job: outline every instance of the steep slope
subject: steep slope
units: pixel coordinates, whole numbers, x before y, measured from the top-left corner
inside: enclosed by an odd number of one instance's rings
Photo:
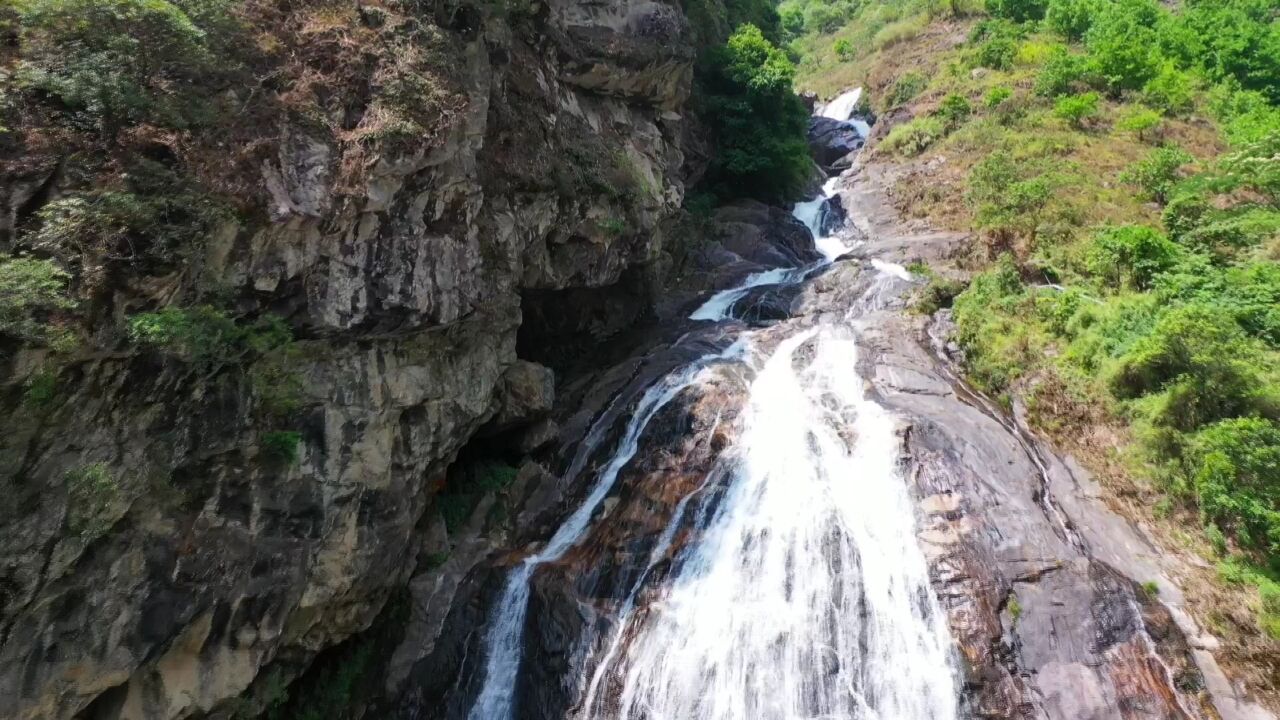
[[[685,116],[695,50],[680,8],[653,2],[539,4],[512,10],[467,4],[396,4],[245,5],[260,34],[259,83],[214,87],[219,108],[240,107],[243,126],[169,130],[152,117],[117,129],[106,111],[84,131],[73,97],[42,85],[7,107],[4,249],[69,259],[81,311],[53,308],[46,317],[65,341],[5,346],[0,530],[0,715],[18,718],[123,717],[165,718],[253,711],[325,648],[368,626],[392,593],[446,550],[439,510],[426,513],[458,454],[482,428],[492,450],[457,473],[493,475],[555,435],[545,422],[534,437],[521,433],[551,408],[552,372],[517,357],[521,318],[555,309],[561,334],[604,337],[649,311],[645,278],[666,241],[661,225],[682,202],[686,181],[698,174],[696,131]],[[142,162],[184,183],[227,188],[240,208],[197,227],[198,239],[167,258],[113,201],[151,197],[135,183]],[[44,6],[31,10],[8,43],[27,52],[10,70],[18,76],[41,66],[40,31]],[[98,4],[104,24],[149,21],[141,4]],[[180,79],[146,77],[164,99]],[[179,181],[167,179],[159,192],[183,204]],[[565,292],[582,292],[588,303],[553,304]],[[192,207],[165,205],[163,224]]]

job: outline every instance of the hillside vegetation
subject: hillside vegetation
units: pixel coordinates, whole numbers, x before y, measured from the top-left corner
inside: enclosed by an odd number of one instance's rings
[[[1184,542],[1217,556],[1220,579],[1254,589],[1247,614],[1223,608],[1209,619],[1225,635],[1256,635],[1250,659],[1274,668],[1280,630],[1280,220],[1280,4],[1272,0],[1188,0],[1173,8],[1148,0],[988,0],[985,8],[964,2],[828,3],[787,0],[780,13],[799,64],[799,85],[828,97],[847,86],[867,84],[874,107],[892,128],[874,147],[874,157],[907,168],[894,199],[903,211],[944,227],[973,230],[974,241],[954,258],[962,273],[918,267],[935,278],[922,297],[927,312],[952,303],[971,381],[993,395],[1024,404],[1033,423],[1088,458],[1108,476],[1132,482],[1148,513],[1201,531]]]

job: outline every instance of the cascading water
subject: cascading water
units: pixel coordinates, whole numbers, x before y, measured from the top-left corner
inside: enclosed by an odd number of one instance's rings
[[[746,343],[741,341],[720,352],[710,354],[668,375],[647,389],[634,409],[618,447],[609,462],[597,477],[589,493],[578,508],[557,530],[550,540],[539,552],[526,558],[508,575],[503,592],[493,611],[485,639],[485,666],[480,693],[468,715],[468,720],[505,720],[512,716],[515,685],[522,658],[521,648],[530,595],[530,581],[537,566],[558,560],[578,541],[589,526],[592,516],[613,487],[619,472],[634,456],[642,433],[652,418],[683,390],[693,384],[710,363],[741,355]],[[570,468],[581,468],[585,463],[584,453],[590,453],[594,446],[581,447]]]
[[[901,720],[951,720],[956,717],[956,688],[948,656],[950,644],[945,622],[930,589],[926,564],[914,536],[912,505],[897,465],[898,443],[890,416],[864,395],[855,367],[857,347],[849,333],[825,326],[785,339],[764,364],[753,384],[728,492],[691,550],[674,573],[662,598],[639,620],[626,655],[596,672],[614,676],[614,700],[590,716],[642,720],[791,720],[801,718]]]
[[[750,390],[741,434],[694,492],[680,499],[619,606],[611,636],[600,642],[576,717],[642,720],[955,720],[958,693],[949,658],[950,639],[914,534],[913,509],[897,462],[898,442],[890,415],[866,396],[856,369],[857,348],[850,328],[826,324],[786,338],[761,362]],[[746,356],[752,335],[744,332],[733,346],[672,373],[646,391],[633,412],[620,443],[583,502],[543,548],[511,571],[486,633],[484,679],[467,720],[511,719],[532,577],[539,565],[557,561],[584,536],[592,517],[632,457],[650,420],[684,389],[697,382],[710,362]],[[827,204],[836,190],[834,177],[817,198],[795,205],[794,215],[809,227],[824,258],[806,267],[764,270],[713,296],[689,317],[696,320],[724,321],[753,287],[799,283],[850,250],[828,231]],[[877,273],[866,294],[874,301],[889,283],[911,277],[901,266],[874,262]],[[671,571],[655,573],[673,551],[678,532],[691,526],[694,539],[678,550]],[[594,427],[570,468],[581,469],[603,432]]]
[[[797,268],[778,268],[751,274],[738,285],[716,293],[689,316],[691,320],[720,321],[731,317],[735,304],[747,295],[751,289],[769,285],[788,285],[802,282],[815,271],[829,264],[850,249],[835,235],[823,232],[828,201],[835,194],[838,178],[831,178],[824,184],[821,195],[811,200],[795,203],[792,215],[808,227],[815,241],[816,248],[823,254],[823,258],[812,264]]]

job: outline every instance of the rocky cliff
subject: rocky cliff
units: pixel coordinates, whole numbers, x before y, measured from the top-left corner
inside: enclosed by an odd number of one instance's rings
[[[687,116],[694,52],[680,7],[646,0],[555,1],[514,8],[445,3],[396,15],[372,3],[353,10],[362,29],[412,25],[443,60],[435,65],[444,107],[430,133],[395,143],[365,144],[354,174],[351,144],[304,121],[257,129],[267,149],[254,169],[257,207],[217,224],[188,264],[119,272],[92,299],[100,328],[130,313],[217,295],[245,318],[272,313],[284,319],[295,341],[252,362],[190,363],[200,346],[178,356],[116,342],[103,333],[68,357],[55,358],[46,350],[5,350],[0,489],[7,499],[0,511],[0,715],[9,718],[170,718],[253,714],[325,649],[368,627],[395,590],[413,585],[416,597],[452,594],[447,568],[476,559],[490,540],[443,519],[439,490],[502,472],[556,436],[548,419],[555,379],[548,367],[521,358],[523,348],[557,345],[579,353],[650,311],[653,278],[663,264],[670,218],[699,169],[697,131]],[[5,179],[6,250],[21,242],[20,228],[49,203],[82,189],[67,157],[47,148]],[[394,83],[373,82],[332,104],[357,114],[345,126],[368,129]],[[428,648],[441,623],[416,612],[409,640],[395,661],[404,668]],[[383,81],[412,56],[363,56],[361,73]],[[259,101],[253,88],[229,89],[228,98],[247,107]],[[539,479],[522,471],[518,488]],[[35,401],[33,386],[52,390]]]

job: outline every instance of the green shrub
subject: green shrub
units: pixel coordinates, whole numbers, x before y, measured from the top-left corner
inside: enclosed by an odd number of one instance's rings
[[[705,114],[717,144],[717,150],[708,172],[708,185],[725,195],[750,195],[761,199],[779,201],[794,198],[808,177],[812,165],[806,140],[807,113],[792,89],[795,68],[783,52],[772,45],[755,25],[746,24],[738,28],[725,45],[711,52],[704,71],[703,82],[709,112]]]
[[[1256,140],[1242,144],[1239,149],[1223,157],[1216,170],[1215,180],[1222,190],[1246,189],[1266,197],[1272,205],[1280,207],[1280,125],[1276,125],[1271,132]]]
[[[1068,122],[1071,126],[1079,129],[1084,128],[1089,121],[1097,117],[1099,113],[1099,97],[1097,93],[1091,92],[1079,95],[1061,97],[1056,101],[1053,115]]]
[[[1142,87],[1142,97],[1145,102],[1169,115],[1182,115],[1192,108],[1194,97],[1194,87],[1190,75],[1177,69],[1171,62],[1165,62],[1158,73]]]
[[[1012,68],[1017,51],[1017,41],[1012,35],[1002,34],[996,34],[991,36],[978,46],[974,55],[974,62],[976,66],[999,70],[1008,70]]]
[[[907,72],[896,79],[888,95],[888,102],[890,107],[895,107],[906,103],[919,94],[927,85],[927,80],[922,74],[915,72]]]
[[[1145,107],[1138,106],[1130,109],[1123,114],[1116,123],[1116,127],[1121,130],[1135,133],[1140,141],[1148,141],[1158,136],[1163,122],[1162,116],[1155,111]]]
[[[1113,394],[1122,400],[1154,396],[1142,409],[1152,424],[1189,432],[1216,420],[1247,415],[1266,408],[1270,402],[1260,370],[1266,366],[1259,343],[1247,337],[1228,312],[1209,303],[1196,303],[1173,308],[1163,313],[1149,332],[1138,339],[1119,359],[1109,374],[1108,383]]]
[[[176,357],[209,370],[215,370],[222,365],[240,362],[284,346],[292,340],[291,332],[282,319],[273,315],[264,316],[248,324],[241,324],[221,311],[207,305],[188,308],[168,307],[156,312],[142,313],[133,316],[129,321],[130,335],[136,342],[152,346]]]
[[[1224,82],[1214,87],[1209,94],[1209,109],[1222,124],[1224,133],[1233,145],[1241,145],[1262,140],[1273,133],[1280,124],[1280,107],[1272,105],[1262,93],[1242,90],[1236,82]]]
[[[299,458],[299,448],[302,438],[301,433],[296,431],[267,431],[260,436],[260,443],[263,455],[269,460],[288,466],[292,466],[296,464]]]
[[[988,11],[994,16],[1008,19],[1018,23],[1039,20],[1045,16],[1046,6],[1046,0],[987,0],[986,5]]]
[[[894,127],[881,143],[881,147],[887,151],[896,153],[909,157],[920,154],[932,144],[945,137],[947,129],[942,120],[933,116],[918,118]]]
[[[1124,226],[1104,229],[1096,234],[1086,256],[1086,264],[1091,273],[1113,287],[1130,287],[1141,290],[1150,289],[1156,275],[1173,267],[1179,258],[1181,250],[1178,245],[1156,230],[1145,226]]]
[[[28,342],[42,343],[52,340],[58,331],[48,322],[52,314],[70,309],[75,306],[64,294],[70,276],[50,261],[25,257],[0,258],[0,333]]]
[[[1035,81],[1034,92],[1038,95],[1046,97],[1055,97],[1073,92],[1082,85],[1086,72],[1086,59],[1081,56],[1075,55],[1065,48],[1057,48],[1051,52]]]
[[[207,35],[183,9],[183,4],[161,0],[26,0],[16,5],[21,26],[22,57],[14,77],[19,87],[53,100],[74,113],[84,113],[109,136],[126,123],[145,122],[184,128],[202,115],[198,89],[208,84],[209,75],[222,70],[229,60],[212,56]],[[218,25],[223,2],[198,3],[210,25]]]
[[[949,131],[953,130],[963,124],[972,113],[972,108],[968,100],[963,96],[953,93],[946,96],[935,113]]]
[[[26,382],[23,397],[23,402],[27,407],[35,409],[43,409],[52,405],[57,395],[57,372],[43,368],[30,376]]]
[[[959,281],[935,276],[930,278],[929,282],[921,289],[920,294],[913,306],[913,310],[925,315],[931,315],[941,309],[951,307],[956,296],[965,290],[966,285]]]
[[[1006,86],[997,86],[990,89],[984,96],[983,105],[989,109],[994,109],[1000,106],[1013,96],[1013,90]]]
[[[1050,198],[1052,187],[1048,179],[1042,176],[1024,177],[1022,169],[1006,152],[995,152],[974,166],[970,173],[966,200],[975,210],[975,223],[978,227],[1026,234],[1034,231],[1039,221],[1039,213]]]
[[[206,237],[233,217],[227,205],[160,163],[138,160],[131,164],[125,187],[117,189],[92,189],[72,192],[45,205],[39,212],[40,227],[29,237],[33,245],[70,263],[80,261],[82,255],[111,258],[141,264],[151,261],[174,261],[201,245]]]
[[[1128,168],[1120,177],[1121,181],[1138,187],[1143,197],[1163,204],[1179,177],[1180,168],[1194,159],[1180,148],[1175,146],[1155,149],[1144,159]]]
[[[1280,562],[1280,425],[1257,416],[1224,420],[1203,428],[1192,438],[1188,461],[1190,478],[1203,517],[1235,538],[1242,547],[1259,551],[1273,563]]]
[[[1197,63],[1211,79],[1236,81],[1243,89],[1261,92],[1273,103],[1280,103],[1280,26],[1275,21],[1275,8],[1273,3],[1245,1],[1236,2],[1191,2],[1180,12],[1170,18],[1171,32],[1184,27],[1184,32],[1177,32],[1175,38],[1184,48],[1184,57]]]
[[[1119,0],[1103,6],[1104,10],[1096,18],[1085,37],[1085,44],[1089,51],[1090,70],[1098,76],[1103,84],[1113,92],[1140,89],[1154,77],[1160,69],[1160,58],[1154,26],[1160,17],[1158,7],[1149,0]]]
[[[1214,211],[1202,218],[1199,224],[1189,230],[1181,237],[1181,241],[1190,246],[1230,256],[1234,251],[1254,247],[1280,236],[1280,212],[1266,208],[1245,206],[1224,211]]]
[[[833,49],[841,60],[847,61],[853,59],[855,52],[852,44],[848,39],[842,38],[836,41],[833,45]]]
[[[1045,25],[1051,30],[1073,41],[1078,41],[1083,38],[1091,26],[1094,18],[1100,11],[1100,0],[1048,0],[1045,12]]]

